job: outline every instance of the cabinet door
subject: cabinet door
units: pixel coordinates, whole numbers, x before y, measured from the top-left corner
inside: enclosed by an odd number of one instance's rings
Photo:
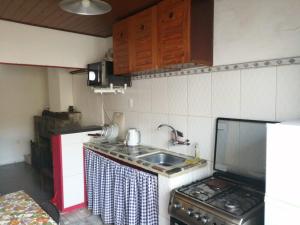
[[[157,68],[157,8],[158,7],[154,6],[139,13],[131,17],[130,26],[131,31],[132,35],[131,37],[132,45],[131,51],[132,67],[132,71],[136,72],[137,71],[141,71],[146,70],[153,69]]]
[[[114,74],[126,74],[130,72],[130,65],[129,54],[130,44],[129,37],[130,39],[129,26],[129,19],[125,19],[113,25],[113,41],[114,61]]]
[[[163,0],[158,6],[158,36],[159,58],[159,63],[161,67],[174,64],[180,64],[188,62],[190,58],[190,12],[191,0]]]
[[[85,197],[84,182],[84,176],[83,174],[79,174],[77,175],[64,178],[63,193],[64,193],[63,197],[64,203],[64,209],[66,209],[70,207],[76,206],[85,202],[84,195]]]

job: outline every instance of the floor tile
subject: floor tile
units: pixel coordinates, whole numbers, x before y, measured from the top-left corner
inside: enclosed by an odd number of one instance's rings
[[[91,213],[88,209],[84,208],[85,209],[80,209],[72,212],[70,213],[65,213],[61,215],[61,224],[66,225],[103,225],[103,224],[99,216],[93,215]]]

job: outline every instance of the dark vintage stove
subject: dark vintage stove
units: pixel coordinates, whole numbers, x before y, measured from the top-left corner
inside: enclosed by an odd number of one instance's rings
[[[264,225],[264,194],[266,139],[266,121],[255,121],[218,118],[217,122],[215,152],[214,167],[215,172],[213,176],[192,183],[176,189],[172,191],[169,206],[169,212],[171,216],[171,225]]]

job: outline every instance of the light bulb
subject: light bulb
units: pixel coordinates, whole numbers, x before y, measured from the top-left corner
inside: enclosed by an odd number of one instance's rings
[[[90,6],[90,0],[82,0],[82,6],[86,8]]]

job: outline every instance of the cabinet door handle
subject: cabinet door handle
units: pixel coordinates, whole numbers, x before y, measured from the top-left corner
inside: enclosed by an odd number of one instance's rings
[[[123,34],[124,35],[122,31],[120,34],[120,38],[123,38]]]
[[[174,12],[170,12],[169,14],[169,18],[172,19],[174,16]]]
[[[144,31],[143,30],[145,29],[145,25],[143,24],[140,25],[140,30]]]

